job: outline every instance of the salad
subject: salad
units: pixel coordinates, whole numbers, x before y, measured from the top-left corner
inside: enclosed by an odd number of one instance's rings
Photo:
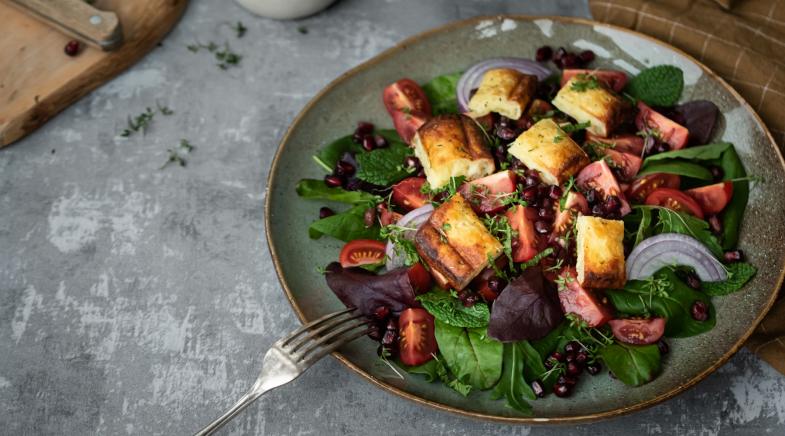
[[[325,146],[312,158],[327,172],[323,179],[302,179],[295,188],[301,198],[327,202],[307,231],[314,240],[326,236],[345,241],[336,261],[320,268],[328,286],[347,307],[356,307],[377,325],[369,337],[379,343],[378,354],[401,378],[406,372],[439,381],[463,395],[485,390],[519,412],[531,413],[531,401],[551,394],[570,397],[583,374],[610,373],[609,382],[637,386],[648,383],[664,370],[662,362],[670,340],[703,334],[718,322],[712,299],[740,290],[757,272],[736,246],[749,191],[749,179],[733,144],[712,139],[720,111],[710,100],[682,101],[683,72],[673,65],[656,65],[631,76],[621,71],[591,68],[593,52],[571,53],[542,46],[534,59],[494,57],[460,72],[437,77],[421,85],[405,77],[385,87],[381,98],[395,129],[381,129],[361,121],[354,132]]]

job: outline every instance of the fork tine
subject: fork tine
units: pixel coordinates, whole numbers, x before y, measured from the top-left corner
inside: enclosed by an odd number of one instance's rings
[[[373,330],[371,327],[357,332],[351,335],[342,337],[338,340],[325,347],[320,348],[316,353],[312,354],[303,360],[302,364],[309,366],[313,364],[320,359],[338,348],[358,338],[367,334]]]
[[[280,341],[281,345],[287,345],[290,341],[306,331],[311,328],[319,325],[331,319],[336,318],[344,314],[349,313],[357,309],[353,307],[341,311],[328,314],[321,317],[302,326]]]
[[[332,340],[337,338],[359,327],[372,323],[371,319],[365,319],[332,331],[326,335],[321,337],[310,337],[315,340],[311,342],[303,350],[293,354],[294,361],[299,361],[305,356],[313,351],[326,344],[330,344]]]
[[[293,353],[300,349],[305,344],[311,340],[319,338],[323,333],[333,329],[353,320],[364,317],[364,315],[360,313],[347,318],[346,317],[336,318],[332,319],[328,322],[323,323],[323,325],[316,329],[308,331],[306,335],[296,343],[288,345],[291,347],[290,352]]]

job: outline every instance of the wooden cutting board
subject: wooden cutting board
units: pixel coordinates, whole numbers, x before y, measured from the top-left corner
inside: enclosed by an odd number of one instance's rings
[[[186,8],[188,0],[97,0],[92,4],[98,9],[116,12],[120,20],[124,36],[124,43],[113,51],[107,52],[85,45],[77,56],[69,57],[64,52],[65,45],[72,38],[17,8],[5,0],[0,0],[0,84],[0,148],[10,144],[31,132],[72,103],[134,64],[143,56],[154,48],[177,22]]]

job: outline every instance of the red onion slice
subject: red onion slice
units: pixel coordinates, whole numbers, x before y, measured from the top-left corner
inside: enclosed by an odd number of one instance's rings
[[[672,233],[664,233],[646,239],[636,246],[627,258],[626,264],[627,280],[635,280],[649,277],[662,267],[680,265],[689,266],[693,268],[702,281],[723,281],[727,279],[727,273],[725,268],[704,245],[694,238],[682,234]]]
[[[434,210],[434,208],[431,203],[411,211],[404,215],[397,223],[399,226],[417,229],[427,221]],[[405,256],[398,255],[395,250],[394,245],[388,241],[385,250],[387,258],[385,265],[388,271],[405,265]],[[406,230],[402,236],[409,240],[413,240],[417,230]]]
[[[468,104],[470,97],[471,90],[478,87],[485,72],[491,69],[504,68],[514,69],[523,73],[537,76],[540,81],[544,80],[552,74],[550,70],[539,63],[529,59],[510,57],[504,57],[489,59],[478,63],[469,68],[460,78],[456,87],[456,91],[459,108],[461,112],[468,112]]]

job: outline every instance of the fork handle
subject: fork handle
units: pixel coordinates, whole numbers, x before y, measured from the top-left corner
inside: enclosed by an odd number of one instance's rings
[[[222,415],[216,419],[196,434],[195,436],[205,436],[212,435],[262,395],[271,389],[252,389],[245,394],[228,410]]]

